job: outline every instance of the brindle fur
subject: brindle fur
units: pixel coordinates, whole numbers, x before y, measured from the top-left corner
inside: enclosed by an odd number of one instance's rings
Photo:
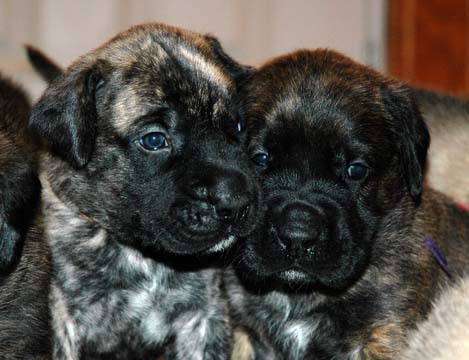
[[[422,177],[429,140],[427,131],[409,89],[333,51],[323,50],[312,51],[304,50],[275,59],[260,68],[245,86],[244,112],[248,125],[248,140],[253,153],[265,148],[272,158],[269,164],[259,169],[267,210],[264,222],[257,234],[249,236],[241,252],[238,270],[227,271],[226,279],[234,323],[250,335],[253,359],[394,359],[405,346],[409,330],[426,317],[432,302],[442,286],[450,281],[424,243],[424,237],[429,234],[445,254],[453,276],[467,271],[469,263],[469,215],[455,207],[444,195],[422,185]],[[318,193],[321,199],[332,197],[335,211],[325,220],[329,226],[338,228],[365,225],[339,241],[331,235],[326,243],[313,244],[313,251],[297,257],[278,247],[276,233],[270,230],[277,220],[269,211],[273,212],[282,202],[295,202],[315,207],[323,206],[314,200]],[[367,160],[373,169],[363,183],[348,180],[344,174],[347,163],[358,157]],[[298,258],[302,261],[300,270],[292,274],[284,271],[296,263]],[[342,250],[346,242],[352,242],[357,250],[349,255]],[[234,359],[242,359],[239,352],[235,350]],[[348,268],[351,260],[357,265]],[[314,260],[307,263],[310,255]],[[323,266],[316,270],[317,263]]]
[[[99,48],[77,60],[62,75],[52,74],[50,86],[33,110],[31,125],[44,139],[50,150],[42,160],[43,204],[46,234],[51,246],[54,274],[51,295],[54,341],[54,359],[100,358],[125,359],[155,358],[163,353],[166,359],[225,359],[230,352],[231,332],[226,300],[220,292],[221,272],[210,255],[228,248],[238,237],[251,232],[257,220],[258,192],[251,175],[251,162],[239,144],[243,135],[237,132],[236,79],[249,71],[228,58],[215,38],[159,24],[143,24],[121,33]],[[167,134],[168,145],[155,152],[148,152],[139,145],[139,137],[150,130]],[[230,209],[242,201],[248,205],[235,215]]]
[[[39,359],[46,358],[49,351],[49,315],[47,301],[49,281],[49,255],[47,245],[44,240],[41,214],[38,211],[40,192],[40,186],[37,174],[37,159],[38,143],[27,129],[30,105],[25,93],[11,82],[0,76],[0,359]]]

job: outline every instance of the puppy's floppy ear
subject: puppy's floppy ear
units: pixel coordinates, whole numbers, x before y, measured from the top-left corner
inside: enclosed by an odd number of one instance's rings
[[[237,62],[226,53],[223,48],[218,39],[211,35],[207,34],[204,36],[207,41],[212,49],[216,57],[221,63],[228,71],[235,80],[238,85],[246,79],[250,75],[254,72],[254,68],[246,65],[243,65]]]
[[[93,151],[96,135],[96,122],[97,118],[96,105],[96,91],[104,82],[99,64],[92,66],[75,66],[52,82],[38,102],[33,108],[30,120],[30,125],[46,142],[53,152],[77,168],[84,167],[88,162]]]
[[[392,127],[399,145],[401,167],[407,183],[410,194],[415,202],[419,203],[422,191],[423,176],[427,153],[430,142],[430,136],[427,127],[419,110],[411,90],[406,86],[399,84],[393,84],[384,88],[382,92],[385,106],[387,111],[391,114],[392,122]]]

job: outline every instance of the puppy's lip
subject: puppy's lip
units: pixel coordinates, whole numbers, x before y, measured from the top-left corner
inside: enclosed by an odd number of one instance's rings
[[[184,238],[190,239],[190,241],[195,243],[202,242],[215,242],[222,241],[220,239],[225,238],[230,231],[232,226],[228,226],[221,222],[216,226],[208,228],[208,227],[198,229],[189,227],[182,224],[176,220],[175,231],[170,231],[175,239]],[[218,240],[211,240],[216,239]]]
[[[286,274],[288,278],[291,274],[295,274],[296,278],[300,277],[300,273],[303,278],[311,276],[311,273],[315,274],[319,274],[325,272],[336,271],[333,269],[331,269],[324,266],[313,267],[309,269],[305,268],[305,267],[300,265],[295,262],[294,264],[287,265],[271,271],[272,276],[284,277]]]
[[[211,254],[225,250],[232,246],[237,240],[236,236],[222,232],[216,231],[208,233],[204,236],[197,236],[197,238],[190,234],[175,233],[174,231],[168,230],[168,233],[171,234],[172,240],[166,244],[165,248],[169,251],[176,254],[201,254],[199,253]]]
[[[219,252],[224,251],[232,247],[233,246],[237,239],[234,235],[229,235],[226,239],[211,247],[207,250],[206,251],[207,254],[210,254]]]

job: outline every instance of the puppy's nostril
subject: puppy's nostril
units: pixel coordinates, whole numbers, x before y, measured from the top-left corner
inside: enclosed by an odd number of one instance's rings
[[[233,219],[234,217],[233,210],[225,208],[221,208],[216,210],[217,216],[224,221],[229,221]]]
[[[216,203],[214,205],[217,215],[220,219],[224,221],[235,222],[241,221],[245,219],[249,211],[249,199],[247,195],[234,195],[230,194],[218,198]]]
[[[246,219],[247,218],[249,213],[250,207],[249,205],[246,205],[240,212],[238,215],[237,219],[238,221],[242,221]]]
[[[232,208],[222,207],[223,208],[217,207],[216,211],[218,218],[224,221],[231,222],[237,222],[244,221],[247,217],[250,209],[249,205],[246,205],[241,207],[233,206]]]

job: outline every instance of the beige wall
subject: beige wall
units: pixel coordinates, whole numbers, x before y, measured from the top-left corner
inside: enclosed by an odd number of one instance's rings
[[[241,61],[252,64],[258,64],[270,57],[302,47],[330,47],[342,51],[356,59],[381,69],[385,68],[383,44],[385,0],[191,0],[133,0],[0,0],[0,69],[25,83],[36,96],[42,89],[42,84],[32,73],[23,55],[22,44],[30,43],[39,47],[55,58],[63,65],[67,65],[78,56],[102,43],[115,33],[126,28],[130,25],[147,21],[159,21],[203,32],[209,32],[219,37],[228,52]]]

